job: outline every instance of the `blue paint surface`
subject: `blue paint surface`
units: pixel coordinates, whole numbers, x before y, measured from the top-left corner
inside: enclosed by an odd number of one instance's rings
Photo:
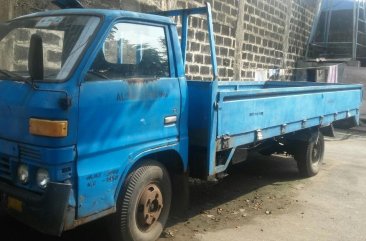
[[[203,174],[210,175],[217,173],[215,155],[217,150],[221,150],[217,143],[223,137],[230,137],[229,148],[257,142],[257,130],[261,131],[263,140],[289,133],[316,126],[326,126],[337,120],[354,116],[358,121],[360,104],[362,100],[362,85],[327,84],[304,82],[253,82],[219,81],[217,88],[214,82],[188,81],[190,114],[188,126],[190,135],[190,145],[193,150],[200,148],[205,150],[203,161],[205,165],[195,162],[190,163],[190,167],[198,166],[207,168]],[[285,134],[281,129],[285,125]],[[195,153],[190,153],[191,156],[196,157]],[[305,121],[305,127],[301,124]]]

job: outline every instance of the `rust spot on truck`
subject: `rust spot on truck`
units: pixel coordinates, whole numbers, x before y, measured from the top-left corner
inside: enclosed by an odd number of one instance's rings
[[[85,217],[75,220],[74,220],[73,224],[70,225],[65,228],[65,230],[69,230],[79,226],[83,224],[87,223],[100,218],[111,214],[116,212],[116,207],[111,207],[113,208],[110,208],[101,212],[95,213],[89,216]]]

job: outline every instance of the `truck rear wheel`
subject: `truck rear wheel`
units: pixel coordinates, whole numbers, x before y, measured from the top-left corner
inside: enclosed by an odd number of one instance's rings
[[[122,241],[150,241],[158,239],[162,232],[168,218],[171,201],[171,182],[167,170],[159,163],[155,161],[148,161],[142,165],[138,166],[129,176],[121,192],[117,205],[117,213],[113,216],[112,239]]]
[[[315,176],[319,172],[321,164],[323,159],[324,153],[324,139],[323,135],[319,131],[315,136],[311,137],[309,141],[302,141],[298,143],[297,150],[295,154],[295,160],[297,161],[297,165],[300,173],[303,177],[308,177]]]

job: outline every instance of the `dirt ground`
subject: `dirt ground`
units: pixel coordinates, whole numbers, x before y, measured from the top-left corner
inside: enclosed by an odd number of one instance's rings
[[[338,133],[336,138],[326,140],[326,150],[324,163],[321,172],[315,177],[308,179],[301,179],[298,174],[295,161],[291,157],[275,156],[270,157],[256,156],[246,162],[231,169],[229,176],[218,182],[203,182],[195,180],[191,180],[191,203],[189,211],[182,217],[171,217],[168,226],[159,241],[205,241],[284,240],[339,240],[366,241],[366,127],[357,130]],[[23,241],[27,240],[50,241],[107,241],[105,227],[103,221],[95,222],[66,233],[60,238],[51,237],[39,234],[0,213],[1,241]]]

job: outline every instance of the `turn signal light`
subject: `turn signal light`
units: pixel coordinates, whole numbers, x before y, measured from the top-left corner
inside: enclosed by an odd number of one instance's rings
[[[29,123],[29,130],[30,134],[42,136],[53,137],[66,137],[68,133],[68,121],[52,120],[38,119],[34,118],[30,118]]]

